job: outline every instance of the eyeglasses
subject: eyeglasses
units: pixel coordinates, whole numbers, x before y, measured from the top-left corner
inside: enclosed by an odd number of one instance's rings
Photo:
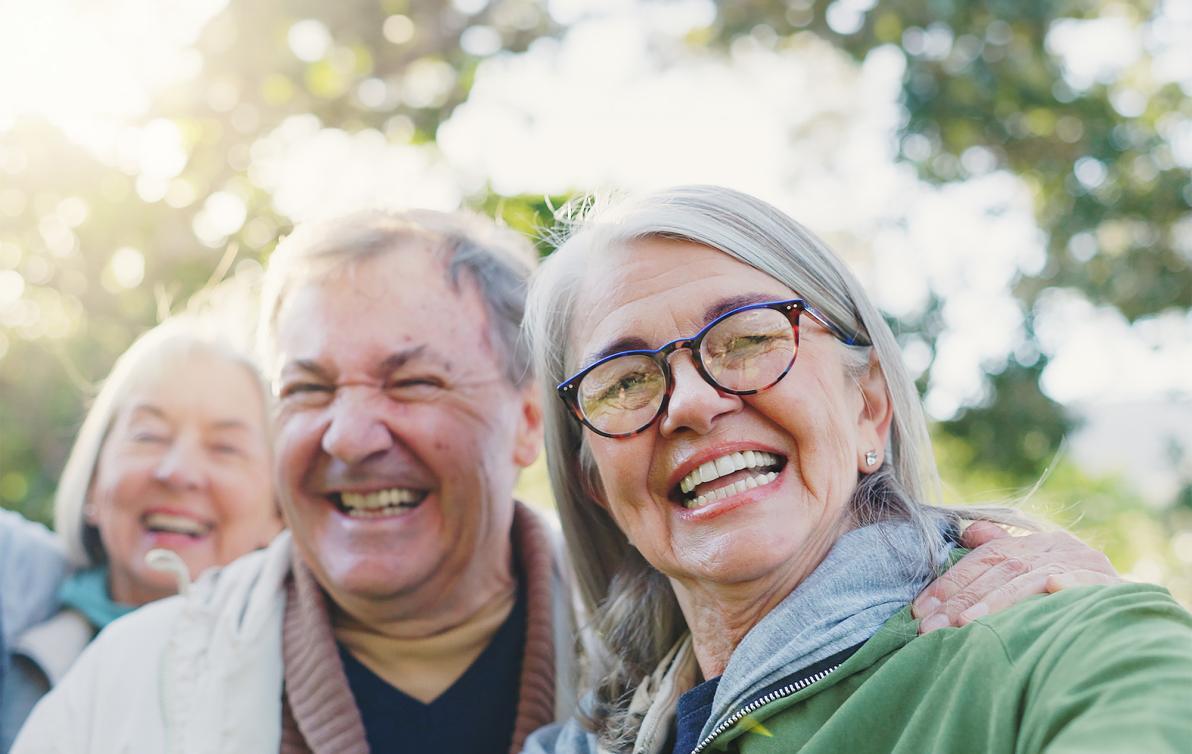
[[[689,349],[700,377],[719,390],[736,395],[751,395],[772,387],[788,373],[796,358],[799,344],[799,316],[804,312],[846,345],[870,345],[860,334],[849,334],[801,299],[752,304],[735,309],[714,319],[692,337],[676,339],[655,350],[633,350],[616,353],[600,359],[557,386],[558,394],[579,422],[600,435],[611,438],[628,437],[646,430],[665,410],[675,383],[667,358],[677,349]]]

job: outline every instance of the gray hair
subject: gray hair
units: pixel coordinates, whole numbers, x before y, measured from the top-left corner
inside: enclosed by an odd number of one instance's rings
[[[528,343],[521,336],[527,281],[538,259],[534,247],[516,232],[499,226],[484,216],[466,212],[445,213],[427,210],[382,211],[370,210],[299,226],[274,251],[264,277],[258,349],[259,355],[269,375],[275,369],[277,321],[287,295],[300,284],[323,279],[335,271],[365,259],[400,251],[404,246],[417,245],[443,255],[447,278],[456,287],[465,272],[479,288],[497,349],[503,355],[505,374],[513,385],[522,386],[532,375]]]
[[[873,346],[845,347],[846,370],[859,378],[874,358],[882,371],[892,402],[893,421],[882,467],[860,479],[849,508],[857,526],[888,518],[909,521],[930,553],[936,551],[944,535],[940,521],[958,523],[958,511],[928,505],[940,497],[940,483],[922,406],[891,329],[848,268],[817,237],[778,209],[754,197],[719,187],[689,185],[607,205],[600,200],[586,200],[563,223],[577,228],[545,262],[532,286],[527,317],[537,370],[548,392],[582,365],[570,363],[569,341],[585,271],[604,249],[651,237],[687,240],[711,247],[765,273],[795,291],[845,330],[862,334]],[[634,689],[687,629],[669,583],[627,541],[610,516],[595,500],[601,485],[580,426],[559,399],[548,395],[544,401],[547,462],[564,533],[573,559],[582,601],[593,621],[602,656],[589,658],[592,707],[588,720],[613,750],[632,741],[639,721],[630,718],[626,708]]]
[[[75,438],[59,481],[54,501],[54,518],[55,530],[64,543],[68,555],[75,566],[90,567],[107,561],[98,529],[86,521],[85,509],[103,446],[115,420],[131,393],[165,366],[179,359],[198,354],[242,366],[262,398],[261,424],[268,439],[270,394],[249,350],[224,334],[226,322],[193,314],[182,314],[167,320],[139,336],[118,359],[97,394]]]

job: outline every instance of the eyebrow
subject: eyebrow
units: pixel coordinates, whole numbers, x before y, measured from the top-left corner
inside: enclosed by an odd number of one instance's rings
[[[650,350],[650,346],[642,338],[625,336],[618,338],[596,351],[585,355],[581,362],[585,367],[608,356],[625,351],[640,350]]]
[[[381,362],[381,370],[385,373],[392,372],[404,366],[409,362],[424,358],[428,355],[426,345],[425,344],[403,350],[391,354]]]
[[[718,300],[705,309],[702,327],[718,317],[730,311],[752,304],[787,299],[780,297],[776,299],[774,293],[751,292],[726,297]],[[612,341],[601,348],[586,355],[581,363],[585,367],[614,354],[626,351],[639,350],[652,350],[651,346],[642,338],[634,336],[623,336]]]
[[[721,315],[738,308],[758,303],[787,300],[786,297],[775,298],[773,293],[753,292],[731,296],[721,299],[706,308],[704,318],[705,325]]]
[[[383,374],[387,374],[396,370],[411,362],[428,357],[427,348],[425,344],[397,351],[392,353],[380,362],[378,371]],[[296,359],[285,366],[282,371],[283,377],[287,372],[299,371],[308,373],[319,379],[330,383],[334,382],[331,371],[326,368],[314,359]]]
[[[162,421],[169,422],[169,417],[163,410],[152,404],[141,403],[133,406],[130,411],[130,419],[135,419],[138,414],[145,414]],[[232,418],[215,420],[209,427],[215,431],[231,430],[249,430],[249,425],[241,419]]]
[[[147,414],[154,418],[166,421],[168,418],[164,411],[151,404],[139,403],[131,407],[129,414],[130,419],[135,418],[139,414]]]
[[[309,359],[297,359],[285,365],[282,369],[282,376],[289,372],[296,371],[306,372],[326,381],[330,381],[330,373],[326,370],[316,361]]]

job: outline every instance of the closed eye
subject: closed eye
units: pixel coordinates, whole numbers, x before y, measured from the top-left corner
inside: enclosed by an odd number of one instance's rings
[[[330,392],[334,389],[328,385],[317,383],[292,383],[283,386],[280,392],[280,398],[286,398],[294,395],[326,392]]]
[[[427,375],[421,376],[403,377],[399,379],[394,379],[386,384],[386,390],[392,397],[400,399],[422,399],[434,394],[446,387],[446,383],[438,377]]]

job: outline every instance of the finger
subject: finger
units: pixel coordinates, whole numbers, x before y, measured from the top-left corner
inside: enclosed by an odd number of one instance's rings
[[[987,594],[971,607],[957,615],[954,620],[954,625],[963,626],[975,620],[992,615],[1015,605],[1030,597],[1048,594],[1047,583],[1055,574],[1052,566],[1043,569],[1033,570],[1009,582]]]
[[[1062,571],[1079,571],[1084,570],[1101,573],[1110,577],[1109,583],[1116,583],[1119,578],[1117,572],[1105,554],[1085,543],[1070,533],[1062,531],[1035,533],[1005,541],[1000,541],[993,545],[1003,547],[1006,555],[1013,555],[1028,561],[1036,568],[1051,563],[1060,565]]]
[[[1000,586],[996,579],[1001,578],[1006,581],[1017,576],[1018,563],[1014,563],[980,587],[971,585],[988,571],[1011,559],[1020,561],[1028,566],[1027,570],[1038,570],[1047,575],[1057,575],[1064,572],[1088,571],[1101,573],[1109,577],[1109,581],[1092,583],[1116,583],[1117,573],[1104,554],[1092,548],[1067,532],[1039,532],[1024,536],[997,536],[973,550],[921,593],[912,604],[912,615],[922,620],[926,627],[951,625],[959,611],[949,607],[947,621],[931,620],[933,615],[962,591],[971,588],[978,597]],[[976,603],[971,595],[953,604],[962,606],[960,612]]]
[[[1092,570],[1080,570],[1050,575],[1045,584],[1045,592],[1054,593],[1065,589],[1079,586],[1102,585],[1111,585],[1126,582],[1118,576]]]
[[[991,541],[1011,537],[1012,535],[1000,526],[988,521],[975,521],[965,528],[960,537],[960,542],[965,548],[974,549]]]
[[[964,556],[948,570],[925,588],[912,603],[912,615],[917,618],[925,618],[938,611],[941,605],[947,602],[955,595],[988,570],[1012,556],[1012,552],[1016,538],[1011,537],[988,542]]]
[[[963,613],[986,601],[990,596],[1026,574],[1032,573],[1029,564],[1019,558],[1009,558],[987,569],[962,589],[952,595],[942,603],[933,615],[926,616],[920,626],[921,631],[925,633],[938,628],[961,625],[957,619]],[[1056,571],[1038,573],[1036,589],[1042,593],[1047,577]]]

